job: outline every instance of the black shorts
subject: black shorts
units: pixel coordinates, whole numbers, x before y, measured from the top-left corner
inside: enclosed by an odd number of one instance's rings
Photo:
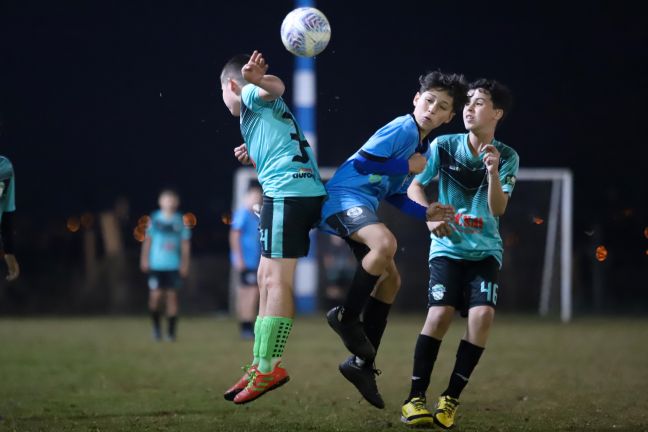
[[[380,223],[380,221],[378,217],[372,209],[366,206],[356,206],[334,214],[328,217],[325,222],[337,235],[345,239],[365,226]]]
[[[461,311],[462,316],[467,316],[467,310],[475,306],[486,305],[495,308],[498,297],[498,285],[499,263],[493,256],[479,261],[459,260],[446,257],[434,257],[429,262],[430,277],[428,291],[428,307],[435,306],[452,306],[456,309]]]
[[[273,198],[264,195],[259,225],[262,255],[267,258],[298,258],[306,256],[309,250],[310,242],[309,234],[311,229],[315,227],[320,218],[321,208],[325,196],[311,197],[295,197]]]
[[[250,286],[255,286],[258,284],[257,279],[257,269],[247,268],[240,272],[240,281],[241,285],[245,287]]]
[[[181,288],[182,284],[182,279],[178,270],[174,270],[170,271],[149,271],[148,283],[150,290],[161,289],[177,289]]]

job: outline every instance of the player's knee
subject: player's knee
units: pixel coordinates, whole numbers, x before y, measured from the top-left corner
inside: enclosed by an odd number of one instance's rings
[[[482,328],[489,328],[491,325],[494,319],[495,310],[491,307],[487,306],[478,306],[470,309],[469,314],[469,320],[479,327]]]
[[[431,330],[435,331],[439,330],[445,332],[449,327],[453,318],[454,310],[453,308],[445,307],[431,307],[428,312],[425,326]]]
[[[387,232],[375,241],[372,246],[371,249],[383,258],[391,260],[395,255],[397,248],[397,242],[395,237],[391,232],[387,231]]]

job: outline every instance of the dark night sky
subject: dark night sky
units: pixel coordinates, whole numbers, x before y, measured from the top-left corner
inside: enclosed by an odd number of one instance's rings
[[[261,49],[270,63],[270,72],[281,76],[289,86],[287,101],[292,103],[292,56],[282,47],[278,31],[284,15],[293,8],[290,1],[192,2],[41,2],[5,1],[0,4],[0,111],[2,118],[0,153],[11,157],[16,167],[18,208],[25,218],[55,218],[107,208],[120,193],[130,197],[134,212],[151,210],[161,185],[177,185],[184,198],[184,207],[195,211],[200,220],[217,219],[231,204],[231,174],[237,166],[230,149],[241,141],[237,122],[222,105],[218,75],[223,63],[233,54]],[[575,173],[575,238],[595,225],[603,225],[603,237],[616,242],[632,242],[640,249],[648,249],[642,230],[647,224],[647,175],[642,171],[648,85],[648,27],[637,9],[622,2],[566,2],[562,5],[544,2],[461,2],[404,0],[384,7],[367,2],[319,2],[331,23],[334,34],[327,50],[317,59],[318,75],[319,162],[321,166],[337,165],[367,139],[373,131],[396,116],[410,112],[419,74],[429,69],[463,72],[471,79],[483,76],[498,79],[511,87],[517,100],[513,111],[499,131],[498,138],[518,150],[522,167],[569,166]],[[464,131],[459,118],[438,133]]]

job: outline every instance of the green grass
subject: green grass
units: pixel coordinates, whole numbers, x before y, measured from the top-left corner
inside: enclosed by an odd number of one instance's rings
[[[324,317],[299,318],[289,341],[284,362],[291,375],[291,383],[244,407],[223,400],[222,392],[241,376],[239,367],[250,359],[251,343],[239,341],[235,321],[210,318],[183,318],[180,322],[180,337],[177,343],[152,343],[147,318],[21,319],[0,319],[0,431],[373,431],[407,430],[399,422],[401,402],[408,393],[414,343],[424,316],[393,316],[387,329],[377,362],[383,373],[377,380],[388,408],[380,411],[368,405],[337,371],[337,363],[347,355],[340,341],[326,326]],[[458,431],[648,431],[648,319],[583,319],[567,325],[532,318],[499,316],[488,347],[465,392],[458,413]],[[465,321],[457,319],[442,345],[428,395],[432,400],[446,385]]]

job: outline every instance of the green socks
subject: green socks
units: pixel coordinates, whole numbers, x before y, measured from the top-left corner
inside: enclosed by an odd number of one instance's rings
[[[258,369],[261,373],[266,374],[272,371],[274,367],[281,359],[289,335],[292,328],[293,322],[293,318],[264,316],[260,325],[260,332],[255,338],[254,355],[259,358]],[[257,325],[255,323],[255,331]]]
[[[262,323],[265,317],[257,316],[255,321],[254,328],[254,335],[253,356],[253,360],[252,364],[253,366],[258,364],[260,359],[259,356],[259,349],[261,337],[261,331]]]

